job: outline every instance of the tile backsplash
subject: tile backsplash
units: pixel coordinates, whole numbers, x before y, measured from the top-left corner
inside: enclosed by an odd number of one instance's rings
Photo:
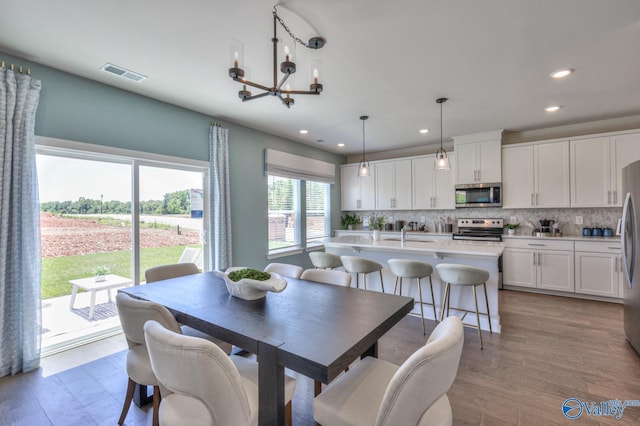
[[[460,218],[503,218],[506,223],[511,223],[511,218],[516,217],[515,222],[521,225],[516,234],[526,235],[531,233],[532,229],[527,223],[531,223],[538,227],[540,219],[550,219],[559,224],[559,228],[565,236],[572,235],[582,235],[582,227],[591,227],[612,228],[615,233],[618,220],[622,214],[622,208],[576,208],[554,209],[512,209],[490,208],[466,208],[453,210],[433,210],[425,211],[413,210],[409,211],[341,212],[345,214],[356,214],[364,219],[375,213],[377,215],[383,214],[388,224],[398,220],[407,222],[414,221],[421,225],[425,224],[428,231],[434,231],[434,224],[441,218],[450,220],[454,223]],[[583,218],[583,224],[579,225],[575,223],[577,215]]]

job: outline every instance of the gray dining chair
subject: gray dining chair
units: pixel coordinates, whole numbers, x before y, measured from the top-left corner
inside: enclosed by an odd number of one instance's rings
[[[273,272],[285,277],[289,277],[299,279],[304,269],[299,266],[291,264],[279,263],[270,263],[265,267],[264,272]]]
[[[163,425],[171,426],[194,425],[257,425],[259,409],[258,393],[258,364],[248,359],[234,356],[229,357],[215,345],[205,340],[179,334],[166,328],[157,321],[149,321],[145,324],[144,329],[151,365],[159,381],[167,391],[160,404],[160,418]],[[296,383],[293,378],[285,376],[285,424],[291,425],[292,416],[291,403]]]
[[[453,316],[441,322],[433,331],[426,344],[415,352],[400,366],[372,357],[368,357],[358,363],[349,371],[330,384],[313,402],[313,413],[315,421],[319,424],[329,426],[375,425],[380,426],[411,425],[452,425],[451,405],[446,394],[456,377],[464,340],[463,326],[459,317]]]

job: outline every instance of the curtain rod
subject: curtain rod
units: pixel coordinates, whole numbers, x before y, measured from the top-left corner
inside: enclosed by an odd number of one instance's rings
[[[212,126],[219,127],[223,128],[223,125],[213,121],[211,121],[210,124]]]
[[[0,68],[5,69],[6,69],[6,63],[3,59],[0,64]],[[11,71],[15,71],[15,67],[17,67],[13,64],[10,64],[10,69]],[[23,71],[23,67],[22,66],[18,66],[18,70],[22,75]],[[30,68],[27,68],[26,73],[27,75],[31,75],[31,71]]]

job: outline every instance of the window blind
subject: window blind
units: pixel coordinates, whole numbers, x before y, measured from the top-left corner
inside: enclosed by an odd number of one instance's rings
[[[336,168],[335,164],[319,160],[309,158],[271,149],[265,149],[265,174],[270,175],[308,181],[313,181],[331,184],[335,183],[335,173]]]

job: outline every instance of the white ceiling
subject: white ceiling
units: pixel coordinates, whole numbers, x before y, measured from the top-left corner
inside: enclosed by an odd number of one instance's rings
[[[262,0],[131,0],[127,1],[47,0],[0,0],[0,50],[35,62],[233,122],[332,151],[352,154],[362,150],[362,126],[359,115],[369,115],[366,134],[367,152],[404,148],[439,142],[439,108],[434,99],[445,96],[450,100],[444,104],[444,140],[454,136],[501,129],[520,131],[640,114],[640,0],[355,0],[289,0],[280,2],[279,13],[294,33],[305,41],[315,34],[327,38],[326,47],[316,51],[297,46],[294,56],[299,68],[294,89],[306,90],[309,58],[322,60],[321,82],[326,90],[319,96],[295,96],[295,105],[289,110],[275,98],[268,97],[244,103],[236,95],[241,86],[228,77],[232,41],[243,41],[245,62],[253,80],[270,86],[272,69],[273,2]],[[99,71],[107,61],[150,77],[141,83],[133,83]],[[577,71],[565,80],[551,80],[549,73],[567,66]],[[550,103],[564,106],[554,115],[543,110]],[[432,130],[426,137],[417,131],[424,126]],[[297,133],[301,128],[310,130],[306,137]],[[285,35],[279,26],[279,38]]]

